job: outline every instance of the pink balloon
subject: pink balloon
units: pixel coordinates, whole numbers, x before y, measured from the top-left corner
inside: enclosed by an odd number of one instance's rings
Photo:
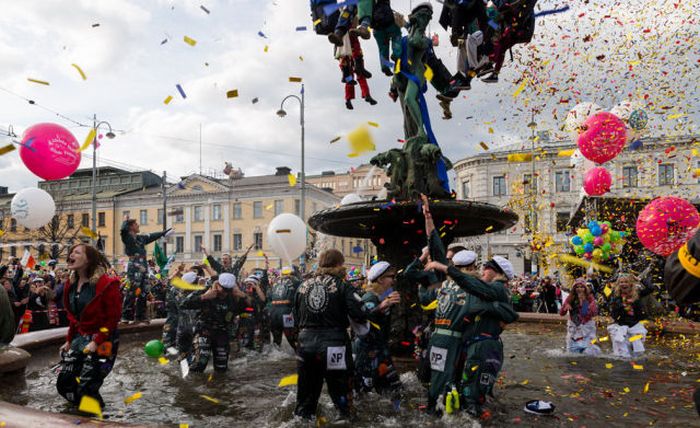
[[[661,197],[653,200],[643,208],[638,217],[636,224],[636,230],[639,240],[646,248],[655,253],[665,257],[675,252],[692,237],[694,230],[700,223],[700,215],[694,205],[684,199],[676,197]]]
[[[610,191],[610,189],[612,182],[612,178],[609,172],[603,167],[596,167],[586,172],[584,177],[583,184],[584,191],[589,195],[594,196],[602,195]]]
[[[608,112],[599,112],[587,119],[584,123],[583,130],[579,135],[577,143],[580,150],[583,156],[592,161],[601,164],[615,158],[623,149],[626,143],[626,124],[613,114]]]
[[[78,168],[81,158],[81,154],[79,150],[79,144],[71,132],[59,125],[51,123],[41,123],[32,126],[23,132],[22,145],[19,152],[20,157],[27,168],[36,175],[46,180],[56,180],[69,176]]]
[[[593,244],[594,242],[594,246],[600,247],[601,246],[604,244],[604,238],[600,236],[599,236],[595,238]]]

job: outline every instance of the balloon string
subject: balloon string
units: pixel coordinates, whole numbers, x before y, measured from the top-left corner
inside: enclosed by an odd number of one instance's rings
[[[30,104],[40,108],[54,114],[59,117],[76,125],[83,127],[91,127],[90,125],[84,124],[71,118],[64,115],[56,111],[44,106],[37,103],[35,101],[16,93],[1,86],[0,85],[0,90],[1,90],[9,94],[24,100]]]

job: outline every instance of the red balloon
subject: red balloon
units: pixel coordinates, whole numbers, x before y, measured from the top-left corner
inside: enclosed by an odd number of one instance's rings
[[[22,145],[19,151],[20,157],[27,168],[36,175],[46,180],[55,180],[64,178],[71,175],[79,166],[81,158],[80,148],[76,139],[70,131],[59,125],[51,123],[41,123],[32,126],[23,132]]]
[[[661,197],[653,200],[643,208],[638,217],[636,224],[636,232],[641,243],[652,252],[665,257],[675,252],[692,237],[695,229],[700,223],[700,215],[694,205],[684,199],[676,197]]]
[[[599,164],[606,162],[616,157],[623,149],[626,143],[626,124],[613,114],[608,112],[600,112],[588,118],[584,123],[583,129],[578,138],[577,143],[582,155],[588,159]]]
[[[602,195],[610,191],[610,189],[612,182],[612,177],[608,170],[603,167],[596,167],[586,172],[583,181],[583,188],[588,195],[595,196]]]

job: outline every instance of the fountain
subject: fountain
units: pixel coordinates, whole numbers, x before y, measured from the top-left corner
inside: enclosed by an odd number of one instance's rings
[[[370,162],[374,167],[384,167],[390,180],[386,185],[388,200],[359,202],[326,209],[315,213],[309,220],[309,225],[321,233],[334,236],[370,239],[377,248],[379,258],[400,268],[406,266],[426,244],[423,213],[418,202],[421,194],[429,196],[432,216],[446,246],[456,237],[480,235],[489,232],[496,232],[513,226],[519,220],[516,214],[486,203],[454,200],[455,194],[449,190],[447,172],[453,165],[442,153],[433,134],[422,90],[426,84],[423,60],[429,41],[425,34],[427,26],[432,17],[432,9],[418,8],[411,14],[411,26],[404,55],[401,60],[401,72],[393,77],[392,86],[397,90],[402,109],[405,140],[402,149],[392,149],[374,156]],[[398,322],[393,326],[396,343],[412,342],[411,330],[415,324],[410,320],[421,316],[409,308],[416,302],[416,286],[399,277],[396,288],[402,293],[402,304],[394,318]]]

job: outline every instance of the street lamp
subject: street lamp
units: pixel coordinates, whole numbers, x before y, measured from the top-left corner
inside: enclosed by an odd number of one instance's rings
[[[104,121],[97,122],[96,114],[93,117],[93,151],[92,158],[93,162],[92,171],[92,228],[93,236],[95,236],[97,232],[97,216],[96,207],[97,203],[96,192],[96,154],[97,132],[101,125],[105,125],[108,127],[108,131],[105,135],[108,139],[113,139],[115,135],[110,124],[108,122]],[[93,238],[93,243],[95,243],[95,238]]]
[[[277,114],[280,118],[284,118],[288,114],[284,109],[284,104],[288,99],[293,98],[297,100],[300,104],[300,116],[301,138],[301,170],[300,185],[301,189],[300,204],[300,216],[304,222],[306,221],[305,216],[305,131],[304,112],[305,108],[304,97],[304,83],[301,86],[301,97],[294,95],[288,95],[281,101],[280,108],[277,112]],[[301,259],[302,270],[303,269],[305,260],[305,252]]]

